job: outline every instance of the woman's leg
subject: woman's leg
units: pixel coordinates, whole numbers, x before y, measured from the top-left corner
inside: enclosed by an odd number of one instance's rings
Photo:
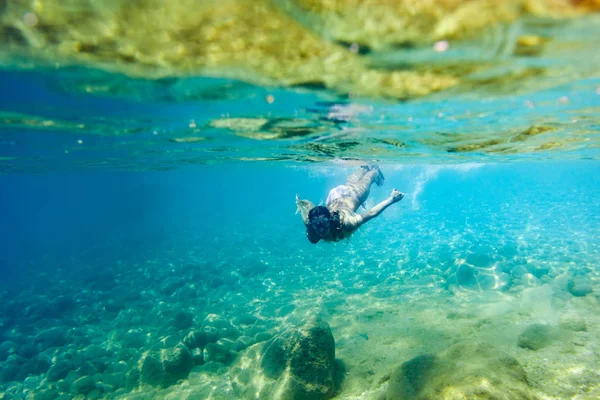
[[[377,167],[371,167],[363,166],[348,177],[346,185],[339,186],[331,190],[326,203],[328,208],[332,210],[348,209],[354,212],[366,201],[369,195],[371,185],[374,183],[383,184],[383,176]],[[345,193],[340,193],[341,190]]]
[[[360,204],[364,203],[367,199],[369,195],[371,186],[375,181],[379,175],[379,170],[373,169],[364,174],[363,178],[357,182],[348,185],[353,194],[358,200]]]
[[[361,181],[367,172],[370,171],[371,167],[367,166],[361,166],[358,170],[354,171],[351,175],[348,176],[347,180],[347,184],[355,184]]]
[[[374,166],[372,167],[361,167],[361,171],[357,171],[350,176],[347,181],[347,185],[355,198],[358,199],[358,205],[364,203],[369,196],[371,184],[375,183],[379,185],[383,184],[383,177],[378,167]],[[356,179],[362,171],[360,179]]]

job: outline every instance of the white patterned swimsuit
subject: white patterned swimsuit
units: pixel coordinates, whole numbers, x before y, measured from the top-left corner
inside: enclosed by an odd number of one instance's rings
[[[339,185],[330,191],[326,200],[326,205],[328,206],[334,201],[344,197],[351,197],[352,195],[351,191],[349,189],[346,185]]]

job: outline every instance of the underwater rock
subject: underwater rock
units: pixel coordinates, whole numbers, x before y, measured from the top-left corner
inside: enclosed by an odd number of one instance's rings
[[[11,354],[16,351],[17,345],[16,343],[9,341],[3,341],[1,342],[0,343],[0,362],[1,362],[5,361],[7,357]]]
[[[525,273],[519,278],[514,280],[514,283],[513,281],[515,287],[521,286],[525,288],[530,288],[537,287],[541,286],[542,282],[536,277],[533,274],[529,273]]]
[[[71,392],[73,393],[86,395],[93,390],[96,389],[96,383],[93,377],[89,376],[84,376],[79,378],[74,381],[71,388],[72,388]]]
[[[570,274],[566,273],[562,273],[554,277],[552,282],[551,284],[553,288],[557,291],[568,291],[569,282],[571,281],[572,277]]]
[[[518,346],[522,348],[533,350],[537,350],[542,348],[546,346],[551,343],[555,336],[554,330],[550,326],[542,324],[532,324],[525,329],[518,337]]]
[[[312,319],[300,328],[288,330],[265,344],[261,365],[262,370],[267,377],[278,380],[274,393],[279,393],[275,398],[288,399],[304,398],[309,399],[327,399],[333,395],[335,387],[334,377],[335,373],[335,343],[332,333],[328,324],[320,319]]]
[[[180,345],[172,349],[166,349],[161,351],[161,358],[164,371],[164,377],[163,381],[165,385],[175,384],[179,379],[183,379],[186,377],[193,366],[193,361],[192,356],[188,349],[184,345]]]
[[[177,329],[177,330],[181,330],[189,328],[193,323],[193,319],[194,315],[190,312],[182,311],[177,311],[169,321],[169,325]]]
[[[145,353],[142,357],[139,364],[139,382],[142,387],[146,385],[150,386],[154,385],[159,386],[169,386],[166,383],[164,368],[162,364],[162,356],[160,352],[155,352],[151,353]]]
[[[125,375],[125,386],[126,390],[130,391],[136,388],[140,385],[140,377],[141,373],[139,368],[132,368],[132,369],[128,371]]]
[[[36,336],[34,340],[34,344],[39,345],[42,351],[51,347],[60,347],[65,345],[68,343],[67,334],[63,329],[59,328],[52,328],[40,332]]]
[[[166,336],[162,336],[159,341],[158,340],[155,344],[149,348],[151,349],[167,349],[175,347],[181,342],[180,337],[179,335],[170,335]]]
[[[24,366],[25,370],[27,370],[30,374],[37,375],[41,374],[48,371],[52,364],[50,357],[42,354],[37,354],[29,359]]]
[[[464,264],[459,266],[456,272],[456,278],[458,285],[469,288],[473,288],[477,286],[477,279],[475,273],[475,269],[467,265]]]
[[[203,374],[208,374],[221,375],[227,371],[227,367],[223,363],[215,361],[211,361],[206,363],[201,366],[195,367],[190,375],[190,381],[193,379],[198,379],[199,376]]]
[[[37,355],[39,351],[37,347],[30,343],[26,343],[16,348],[17,352],[18,355],[27,359],[30,359]]]
[[[28,315],[33,320],[43,319],[60,318],[64,316],[75,308],[75,303],[72,298],[64,296],[59,296],[54,299],[45,299],[42,303],[37,305]],[[83,304],[79,304],[80,308]]]
[[[62,380],[60,380],[56,383],[56,387],[61,391],[66,393],[70,392],[73,382],[84,375],[79,372],[79,370],[71,370],[66,377]]]
[[[456,290],[463,289],[479,291],[506,291],[511,285],[513,283],[509,275],[503,272],[499,273],[490,273],[483,269],[473,267],[467,264],[461,264],[456,268],[455,272],[448,277],[446,283],[446,287],[450,290]]]
[[[253,339],[255,343],[258,343],[266,341],[272,338],[273,336],[273,335],[267,332],[260,332],[256,334],[255,333],[254,339]]]
[[[418,356],[404,363],[392,373],[386,395],[386,400],[432,400],[436,399],[453,400],[471,399],[486,400],[533,400],[537,398],[528,385],[526,373],[517,360],[487,344],[481,343],[461,342],[436,355],[424,355]]]
[[[93,362],[97,360],[106,359],[111,356],[111,352],[105,348],[101,346],[97,345],[90,345],[83,350],[83,354],[85,358]]]
[[[179,302],[185,302],[197,297],[199,292],[188,284],[187,284],[177,290],[175,294],[176,298]]]
[[[251,326],[255,324],[258,320],[259,319],[255,316],[250,314],[244,314],[246,313],[235,316],[232,321],[237,325],[242,325]]]
[[[105,387],[109,386],[113,388],[113,390],[116,388],[121,388],[126,387],[126,383],[127,375],[122,373],[111,373],[109,374],[102,374],[102,383]]]
[[[39,388],[33,395],[32,400],[55,400],[60,397],[59,396],[59,392],[57,388]]]
[[[139,360],[143,353],[143,349],[137,350],[139,349],[124,349],[116,351],[115,357],[116,359],[124,361],[131,363],[133,359],[134,360]],[[110,363],[107,367],[106,371],[109,372],[123,371],[127,369],[127,364],[120,364]]]
[[[202,329],[204,330],[197,330],[191,331],[187,334],[183,340],[183,343],[190,349],[200,348],[203,349],[208,343],[212,343],[218,341],[218,334],[213,330]]]
[[[208,343],[204,349],[204,361],[207,362],[215,361],[226,365],[232,362],[237,356],[237,352],[233,351],[229,347],[222,344],[214,343]]]
[[[485,291],[490,290],[504,290],[508,288],[511,282],[509,274],[503,273],[498,274],[492,273],[480,273],[477,278],[480,288]]]
[[[568,291],[575,296],[580,297],[585,296],[593,292],[593,288],[591,283],[589,279],[585,276],[575,276],[569,280],[568,285]]]
[[[140,329],[131,329],[123,334],[122,341],[122,346],[125,348],[133,348],[137,349],[141,348],[145,346],[147,342],[147,334]]]
[[[126,303],[120,298],[116,297],[114,298],[106,299],[102,301],[102,305],[107,312],[113,313],[117,313],[126,307]]]
[[[121,362],[115,363],[113,358],[113,362],[110,362],[107,366],[105,372],[107,374],[115,373],[119,373],[124,374],[130,370],[131,366],[127,364],[132,364],[132,366],[137,366],[137,362],[132,360],[139,360],[141,357],[141,353],[136,351],[128,354],[126,358],[121,357],[117,357],[118,360],[127,361],[123,363]]]
[[[86,375],[90,376],[98,373],[98,371],[94,365],[94,364],[89,361],[85,361],[77,370],[78,373],[85,376]]]
[[[585,321],[582,316],[574,312],[569,312],[561,315],[559,321],[559,325],[561,328],[576,332],[586,331],[587,329]]]
[[[204,364],[204,354],[201,348],[196,348],[191,351],[192,357],[193,360],[195,365],[200,365]]]
[[[68,361],[64,360],[57,360],[49,369],[46,375],[46,379],[49,381],[57,381],[61,379],[64,379],[73,368],[72,363]]]
[[[292,313],[296,308],[297,307],[293,304],[287,304],[277,309],[276,314],[277,317],[284,317]]]
[[[149,385],[166,387],[176,383],[180,380],[186,378],[194,365],[194,361],[191,353],[187,347],[181,344],[176,347],[169,349],[162,349],[159,351],[150,351],[145,353],[140,360],[138,366],[140,374],[140,381],[141,385]]]
[[[206,316],[203,322],[203,329],[208,330],[212,328],[218,332],[218,336],[221,338],[223,337],[233,339],[237,339],[241,334],[228,320],[221,316],[216,314],[210,314]]]
[[[264,348],[265,350],[262,356],[261,367],[266,376],[272,379],[278,379],[285,370],[288,356],[286,347],[286,343],[284,339],[280,337],[276,337],[269,342],[265,344]]]
[[[253,340],[251,337],[247,336],[240,336],[239,338],[234,341],[232,348],[233,350],[238,352],[243,350],[252,345],[253,344]]]
[[[230,350],[233,350],[235,341],[227,338],[222,338],[217,341],[216,344]]]
[[[174,277],[169,277],[164,281],[160,288],[160,292],[164,295],[168,296],[172,295],[175,291],[182,287],[185,283],[185,282],[182,278]]]
[[[13,364],[6,364],[4,365],[0,365],[0,382],[6,382],[17,381],[21,380],[20,371],[20,366]]]

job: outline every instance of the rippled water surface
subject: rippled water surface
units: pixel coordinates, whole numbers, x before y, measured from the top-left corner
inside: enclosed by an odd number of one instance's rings
[[[515,95],[464,93],[448,94],[398,103],[382,100],[341,98],[326,92],[256,87],[234,81],[205,78],[191,78],[179,80],[142,81],[87,70],[68,68],[64,70],[20,71],[9,70],[2,73],[2,91],[10,95],[2,97],[2,171],[6,173],[101,167],[124,169],[168,169],[191,163],[209,163],[247,161],[286,161],[313,162],[370,159],[396,163],[447,163],[553,159],[596,159],[598,150],[597,134],[600,104],[600,79],[590,78],[562,84],[555,87]],[[102,85],[113,86],[127,93],[119,96],[88,94],[66,90],[73,81],[85,82],[87,78],[92,89]]]

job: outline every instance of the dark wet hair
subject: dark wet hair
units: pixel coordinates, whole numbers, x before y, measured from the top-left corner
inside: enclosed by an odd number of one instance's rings
[[[319,216],[325,216],[329,218],[331,218],[331,214],[327,207],[321,206],[317,206],[312,208],[309,212],[308,217],[309,221]]]
[[[316,206],[311,209],[308,214],[308,223],[306,226],[307,229],[306,234],[309,241],[314,244],[318,242],[321,238],[313,229],[310,223],[313,219],[323,216],[326,216],[327,218],[331,218],[331,213],[326,207],[322,206]]]

